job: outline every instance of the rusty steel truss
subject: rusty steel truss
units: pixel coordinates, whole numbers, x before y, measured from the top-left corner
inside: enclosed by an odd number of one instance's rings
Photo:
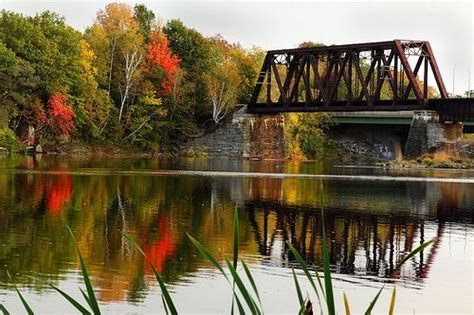
[[[332,111],[377,110],[414,110],[427,108],[429,96],[429,78],[430,72],[434,79],[440,98],[447,99],[448,95],[429,42],[417,41],[395,40],[383,42],[276,50],[268,51],[266,56],[248,107],[248,112],[261,113],[292,111]]]

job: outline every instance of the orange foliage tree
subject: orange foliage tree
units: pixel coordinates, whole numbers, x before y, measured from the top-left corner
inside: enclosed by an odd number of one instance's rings
[[[154,68],[158,68],[162,71],[161,88],[163,94],[167,94],[171,93],[180,65],[180,58],[173,54],[169,46],[169,42],[167,38],[163,33],[153,32],[150,37],[150,40],[147,49],[147,62]]]

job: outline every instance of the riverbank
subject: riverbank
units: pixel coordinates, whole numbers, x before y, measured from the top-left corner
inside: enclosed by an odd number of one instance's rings
[[[209,158],[205,155],[195,155],[189,156],[186,151],[179,152],[169,151],[162,152],[149,150],[145,150],[129,146],[120,146],[113,144],[92,144],[80,142],[70,142],[54,146],[40,146],[36,148],[32,147],[20,151],[12,152],[4,148],[0,148],[0,154],[11,154],[9,153],[21,154],[67,155],[73,157],[82,157],[99,158],[103,157],[118,158],[151,158],[155,157],[176,158]],[[422,169],[426,168],[445,169],[474,169],[474,159],[467,157],[463,157],[457,154],[448,154],[445,152],[440,152],[433,154],[428,154],[413,160],[403,160],[397,161],[378,158],[368,155],[360,155],[347,152],[343,154],[340,152],[330,158],[320,162],[333,165],[352,165],[389,168],[394,169],[417,168]],[[296,158],[286,159],[277,159],[283,161],[318,162],[318,160],[300,159]],[[254,160],[270,160],[259,157],[251,156],[252,157],[238,158],[236,157],[231,159]]]

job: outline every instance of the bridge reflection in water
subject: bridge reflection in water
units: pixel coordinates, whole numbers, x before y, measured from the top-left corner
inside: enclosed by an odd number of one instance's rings
[[[468,198],[468,191],[455,184],[427,183],[379,183],[378,187],[370,188],[371,183],[342,183],[338,182],[335,186],[328,182],[325,203],[326,226],[332,272],[371,278],[375,281],[401,278],[414,280],[427,278],[432,264],[446,235],[446,225],[454,222],[460,224],[473,224],[472,202]],[[299,250],[306,262],[313,264],[318,270],[322,268],[322,238],[321,210],[317,205],[318,191],[317,182],[284,180],[248,179],[254,183],[249,185],[264,187],[262,195],[255,196],[255,191],[250,192],[250,198],[244,202],[245,212],[252,227],[255,239],[261,256],[277,258],[287,267],[297,264],[288,247],[288,241]],[[421,252],[401,269],[395,269],[403,257],[421,243],[434,238],[434,244]],[[310,196],[300,195],[295,196],[292,191],[301,191],[303,185]],[[392,192],[384,202],[380,197],[382,193]],[[311,205],[300,206],[306,202]],[[346,189],[346,195],[340,193]]]
[[[355,213],[343,214],[344,210],[333,209],[326,217],[328,243],[331,263],[334,272],[343,274],[370,275],[386,278],[400,278],[395,268],[400,260],[420,243],[428,239],[425,234],[425,220],[416,218],[392,217],[381,218],[376,215]],[[277,256],[284,261],[295,262],[287,245],[288,241],[297,248],[307,262],[322,268],[322,232],[320,210],[307,208],[289,207],[267,203],[246,203],[246,209],[255,234],[255,240],[258,244],[259,251],[262,256]],[[445,222],[439,221],[437,223],[429,222],[430,229],[435,229],[435,245],[419,254],[413,266],[413,278],[426,278],[431,264],[435,256],[444,231]]]

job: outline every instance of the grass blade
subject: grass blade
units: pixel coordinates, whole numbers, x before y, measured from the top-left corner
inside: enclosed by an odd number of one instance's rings
[[[80,291],[82,295],[91,309],[92,309],[92,306],[89,298],[85,292],[84,292],[82,288],[79,288]]]
[[[140,246],[135,242],[135,240],[125,233],[121,231],[119,231],[125,239],[126,240],[132,245],[135,249],[136,250],[146,258],[146,256],[144,252]]]
[[[225,261],[231,273],[232,277],[240,291],[250,310],[253,314],[261,314],[253,299],[246,288],[243,282],[231,263],[228,258],[225,258]]]
[[[162,292],[164,298],[171,314],[175,315],[178,314],[177,310],[168,291],[164,282],[159,274],[153,265],[154,264],[149,263],[152,268],[154,274]]]
[[[91,314],[89,310],[88,310],[84,307],[82,305],[69,295],[67,293],[55,286],[50,284],[50,288],[51,287],[59,293],[72,305],[80,312],[83,314]]]
[[[225,272],[221,266],[208,250],[198,241],[192,237],[192,236],[187,233],[188,238],[190,239],[193,244],[198,250],[201,254],[203,256],[213,265],[222,273],[227,280],[228,280],[228,278]]]
[[[396,287],[394,287],[393,290],[391,298],[390,306],[389,311],[389,315],[393,315],[394,313],[396,298]]]
[[[302,315],[305,314],[306,308],[306,302],[308,301],[307,297],[303,302],[304,303],[300,305],[300,308],[298,312],[298,315]]]
[[[86,265],[81,254],[80,250],[73,233],[69,226],[67,226],[67,228],[69,232],[75,243],[80,260],[80,264],[81,270],[83,277],[84,282],[91,307],[94,314],[100,314],[100,311],[96,296],[95,295],[89,276]]]
[[[161,295],[162,299],[162,302],[165,310],[165,314],[168,315],[169,313],[167,305],[163,295]]]
[[[403,264],[418,253],[428,246],[434,243],[435,240],[434,239],[423,243],[417,247],[417,248],[412,251],[405,257],[400,261],[395,269],[395,270],[400,268]]]
[[[9,279],[13,284],[16,291],[24,307],[29,315],[34,313],[30,306],[29,305],[26,300],[18,289],[15,283],[14,283],[10,274],[7,269],[6,273]]]
[[[344,304],[345,308],[346,315],[350,315],[351,314],[350,312],[350,308],[349,304],[348,299],[345,293],[343,293]]]
[[[365,315],[370,315],[379,297],[385,286],[383,286],[378,292],[370,304],[368,308],[365,313]]]
[[[24,297],[23,296],[17,288],[15,286],[15,289],[17,293],[18,294],[20,299],[28,314],[30,315],[34,314],[33,310],[31,308]]]
[[[237,206],[235,206],[234,211],[233,232],[233,265],[235,269],[237,269],[238,259],[239,236],[239,224]],[[232,299],[231,314],[233,315],[234,313],[234,309],[235,287],[235,280],[232,285],[233,295],[232,294]]]
[[[316,280],[317,278],[318,284],[319,286],[323,295],[324,299],[326,299],[324,288],[321,281],[319,274],[317,270],[315,270]]]
[[[301,314],[301,310],[304,309],[305,303],[305,299],[304,301],[303,297],[299,283],[294,268],[292,268],[292,270],[295,286],[297,293],[298,300],[300,305],[300,309],[299,314]]]
[[[233,232],[233,263],[234,269],[237,269],[238,257],[239,237],[239,225],[238,212],[237,207],[235,207],[234,212]]]
[[[262,308],[262,306],[260,298],[257,287],[249,269],[246,263],[242,260],[242,265],[245,272],[247,276],[256,295],[260,305],[260,308]]]
[[[298,262],[314,290],[316,294],[318,301],[321,307],[321,301],[319,293],[312,277],[311,276],[306,264],[301,256],[294,246],[292,244],[288,243],[289,248]]]
[[[4,315],[10,315],[10,314],[7,310],[3,305],[4,304],[0,304],[0,310],[3,314]]]
[[[186,233],[188,237],[196,248],[197,248],[201,255],[207,259],[210,263],[218,269],[230,285],[231,283],[229,279],[229,278],[222,267],[207,249],[198,241],[190,235],[191,234]],[[241,314],[245,314],[245,312],[243,308],[239,299],[234,291],[234,287],[233,290],[233,298],[235,297],[239,310],[240,315]]]
[[[153,272],[162,292],[162,298],[164,305],[165,310],[168,315],[168,308],[170,313],[174,315],[178,313],[170,294],[165,284],[160,275],[154,266],[147,258],[144,252],[141,248],[135,241],[135,240],[126,234],[120,231],[122,235],[138,252],[142,254],[146,261],[151,267]]]
[[[326,302],[328,309],[329,315],[335,315],[335,306],[331,275],[329,255],[327,242],[326,238],[325,217],[324,213],[323,192],[323,186],[321,181],[319,194],[320,198],[320,202],[322,225],[322,241],[323,249],[322,247],[323,255],[323,265],[325,288],[326,296]]]

